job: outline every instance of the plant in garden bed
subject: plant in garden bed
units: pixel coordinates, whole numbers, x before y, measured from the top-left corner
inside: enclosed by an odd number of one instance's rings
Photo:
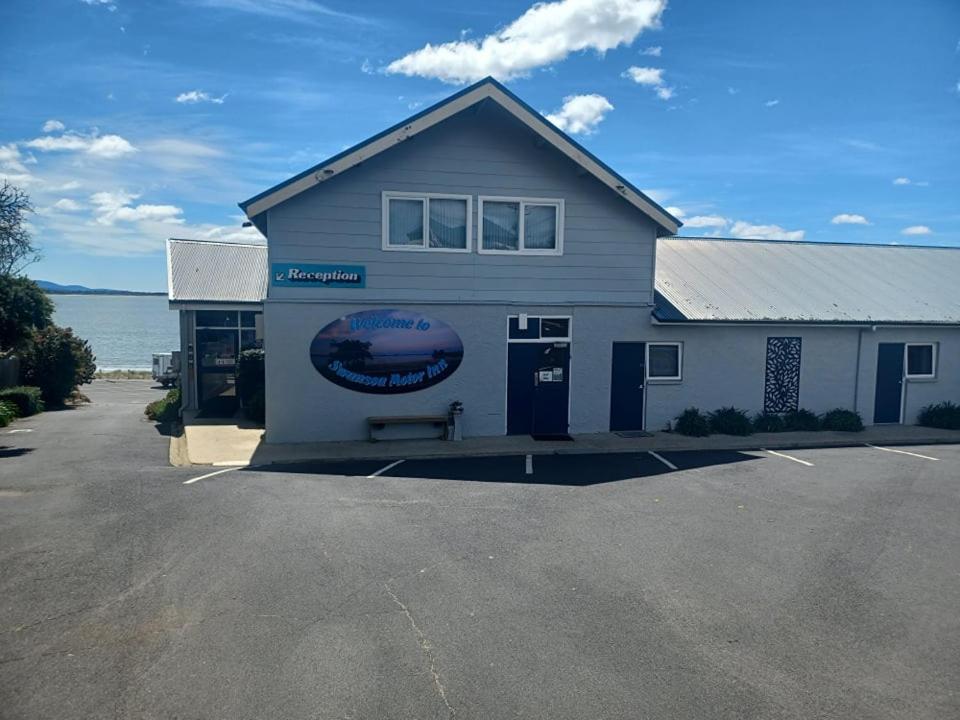
[[[784,422],[782,417],[777,413],[766,413],[758,414],[753,418],[753,428],[755,432],[782,432],[784,429]]]
[[[783,429],[786,431],[816,431],[821,429],[819,417],[814,413],[803,408],[783,414]]]
[[[17,406],[11,402],[6,400],[0,400],[0,427],[5,427],[18,417]]]
[[[960,429],[960,405],[948,401],[926,406],[922,408],[918,415],[917,424],[922,426],[945,429]]]
[[[19,417],[27,417],[44,411],[44,403],[41,396],[41,390],[39,387],[27,386],[17,386],[0,390],[0,401],[8,402],[15,406]]]
[[[709,414],[710,431],[717,433],[740,436],[750,435],[753,431],[753,426],[747,413],[732,406],[720,408]]]
[[[708,418],[698,408],[692,407],[685,410],[676,418],[675,429],[680,434],[699,437],[710,435],[710,426]]]
[[[849,432],[861,432],[864,428],[861,416],[855,411],[840,408],[836,408],[826,413],[823,417],[821,423],[821,427],[826,430]]]
[[[52,325],[35,332],[28,351],[23,355],[24,367],[23,376],[27,382],[40,388],[44,402],[48,405],[58,406],[64,403],[80,385],[91,382],[96,371],[95,358],[87,342],[75,335],[71,328],[62,328]]]
[[[179,387],[169,391],[164,398],[154,401],[147,405],[145,411],[145,415],[151,420],[160,423],[172,422],[178,419],[181,402],[181,393]]]
[[[265,360],[264,349],[255,348],[242,351],[239,357],[237,379],[237,389],[241,404],[248,418],[261,423],[265,420]]]

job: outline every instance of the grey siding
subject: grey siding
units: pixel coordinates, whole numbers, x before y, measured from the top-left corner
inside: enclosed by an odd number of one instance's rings
[[[526,127],[492,103],[485,104],[477,114],[471,109],[268,211],[269,262],[340,263],[366,265],[367,289],[269,288],[269,298],[327,301],[546,303],[551,304],[651,304],[655,226],[651,220],[556,151],[540,143]],[[382,251],[381,206],[383,191],[450,193],[473,196],[473,253]],[[478,255],[477,197],[482,195],[560,198],[565,201],[565,239],[563,256]]]

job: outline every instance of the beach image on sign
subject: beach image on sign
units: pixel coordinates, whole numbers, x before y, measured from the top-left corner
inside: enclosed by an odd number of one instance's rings
[[[324,377],[338,385],[355,391],[376,394],[394,394],[418,391],[437,384],[451,375],[459,366],[463,357],[463,345],[457,333],[446,323],[411,311],[382,309],[364,311],[341,317],[321,329],[312,342],[310,350],[312,363]]]

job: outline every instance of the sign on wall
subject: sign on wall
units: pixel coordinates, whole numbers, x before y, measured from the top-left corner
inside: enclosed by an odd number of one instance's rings
[[[413,392],[433,386],[449,377],[461,364],[464,352],[462,342],[453,328],[441,321],[410,311],[390,309],[361,311],[340,318],[322,328],[311,343],[310,353],[312,362],[321,375],[339,386],[359,392],[377,394],[395,394]]]
[[[289,263],[273,263],[271,269],[271,281],[273,286],[290,287],[365,288],[365,266],[351,265],[307,264]]]

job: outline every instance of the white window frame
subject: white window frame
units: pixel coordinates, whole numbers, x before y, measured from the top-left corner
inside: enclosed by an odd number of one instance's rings
[[[432,252],[457,253],[471,253],[473,249],[472,245],[473,233],[472,195],[394,191],[382,191],[381,221],[382,229],[382,250],[389,251]],[[439,199],[462,200],[466,201],[466,248],[435,248],[429,246],[429,203],[430,199]],[[418,200],[422,202],[423,212],[423,244],[419,246],[411,245],[390,245],[389,240],[389,203],[391,199],[410,200]]]
[[[563,255],[564,223],[565,208],[563,199],[553,198],[490,196],[478,196],[478,238],[477,245],[479,254],[559,256]],[[519,203],[518,250],[485,249],[483,245],[483,207],[485,202]],[[552,249],[525,249],[524,244],[524,209],[526,205],[535,205],[554,206],[557,214],[556,231],[556,247]]]
[[[647,382],[681,382],[683,373],[683,343],[671,341],[655,341],[646,343],[645,352],[645,374]],[[674,376],[652,376],[650,373],[650,350],[651,346],[672,346],[677,348],[677,368],[678,374]]]
[[[938,350],[936,342],[914,342],[914,343],[904,343],[904,378],[908,380],[931,380],[936,378],[937,374],[937,360]],[[932,372],[929,374],[910,374],[909,369],[909,347],[931,347],[931,368]]]
[[[507,337],[509,343],[568,343],[572,342],[573,319],[572,315],[542,315],[538,314],[526,315],[528,323],[531,319],[545,320],[568,320],[568,334],[564,337],[544,337],[541,335],[537,338],[509,338],[510,325],[509,324],[511,319],[517,319],[519,324],[520,314],[516,315],[508,315],[507,320]],[[541,325],[541,334],[542,332],[542,323]]]

